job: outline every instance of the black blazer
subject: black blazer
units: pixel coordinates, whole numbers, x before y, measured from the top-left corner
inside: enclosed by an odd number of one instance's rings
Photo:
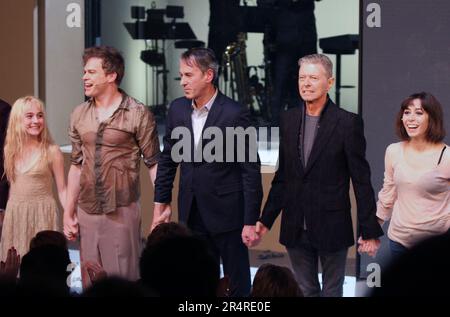
[[[299,143],[305,105],[288,110],[283,114],[280,129],[280,144],[279,167],[272,182],[272,186],[261,217],[263,224],[270,228],[281,211],[283,211],[280,236],[280,242],[287,246],[295,246],[305,220],[311,243],[320,250],[333,252],[354,245],[354,238],[351,215],[351,205],[349,195],[349,186],[351,177],[356,198],[359,229],[364,239],[379,237],[384,234],[376,219],[376,206],[374,193],[370,180],[370,169],[365,157],[365,142],[362,118],[338,107],[329,99],[320,118],[318,131],[306,168],[303,163]]]
[[[155,184],[155,202],[168,203],[172,200],[171,193],[177,166],[180,165],[180,180],[178,198],[179,219],[183,222],[187,222],[193,199],[195,196],[199,212],[208,230],[212,233],[219,233],[233,230],[242,229],[243,225],[254,225],[259,217],[262,198],[262,189],[259,156],[256,162],[217,162],[207,163],[204,159],[200,162],[183,161],[179,164],[172,159],[171,152],[174,145],[179,140],[170,136],[175,127],[184,127],[190,132],[192,145],[191,154],[193,159],[194,146],[191,115],[192,111],[191,100],[183,97],[175,100],[171,103],[168,113],[166,127],[166,133],[163,140],[164,149],[160,156]],[[219,92],[209,112],[203,131],[209,127],[218,127],[221,131],[225,132],[226,127],[241,127],[246,128],[250,126],[250,113],[247,109]],[[203,149],[211,140],[203,137]],[[237,150],[232,154],[236,158]],[[249,143],[244,147],[249,150]],[[224,148],[224,154],[226,142],[223,142]]]
[[[8,193],[9,187],[7,182],[6,177],[2,177],[4,170],[3,160],[4,158],[4,143],[6,134],[7,126],[9,115],[11,108],[9,104],[0,99],[0,209],[5,209],[8,197]]]

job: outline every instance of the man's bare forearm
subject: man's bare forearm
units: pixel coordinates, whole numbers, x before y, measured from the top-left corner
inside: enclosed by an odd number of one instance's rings
[[[80,166],[76,165],[71,165],[68,176],[67,197],[66,208],[65,212],[67,212],[69,216],[74,216],[76,208],[79,194],[80,190],[80,180],[81,170]]]
[[[154,164],[153,166],[149,168],[149,172],[150,178],[153,186],[154,188],[157,172],[157,168],[158,164]]]

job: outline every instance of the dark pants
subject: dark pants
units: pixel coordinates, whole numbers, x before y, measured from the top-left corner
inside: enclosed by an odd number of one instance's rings
[[[345,268],[348,249],[341,250],[336,252],[326,252],[320,251],[312,246],[308,238],[307,231],[303,230],[300,240],[295,247],[289,247],[287,249],[297,281],[305,297],[343,297],[343,286],[345,275]],[[319,259],[322,266],[322,291],[321,289],[318,277],[318,263]]]
[[[222,260],[224,275],[228,276],[230,280],[230,296],[235,297],[249,296],[251,286],[250,269],[248,250],[242,240],[241,236],[242,230],[236,230],[217,234],[209,232],[204,223],[198,210],[197,205],[194,198],[188,221],[188,226],[194,234],[202,238],[206,243],[211,253],[216,260],[218,265],[220,265],[220,259]]]
[[[389,238],[389,243],[391,254],[392,261],[394,261],[401,257],[408,252],[408,249],[406,247],[399,243],[390,239]]]

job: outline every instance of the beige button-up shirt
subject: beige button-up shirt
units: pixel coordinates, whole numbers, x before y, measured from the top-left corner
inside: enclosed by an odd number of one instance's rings
[[[72,145],[71,163],[75,165],[81,165],[80,190],[78,204],[85,212],[93,214],[100,214],[113,212],[119,207],[125,207],[138,200],[140,195],[140,187],[139,176],[141,155],[144,159],[144,162],[148,168],[156,164],[160,151],[156,123],[153,115],[146,106],[121,91],[123,95],[122,102],[112,116],[103,122],[99,122],[97,118],[93,98],[75,108],[71,115],[69,133]]]

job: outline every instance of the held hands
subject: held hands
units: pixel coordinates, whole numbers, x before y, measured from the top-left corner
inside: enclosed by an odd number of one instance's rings
[[[256,225],[252,226],[248,225],[243,227],[242,234],[242,239],[244,244],[249,248],[255,246],[260,243],[260,242],[262,238],[269,230],[266,226],[259,221],[257,221]]]
[[[162,223],[166,223],[170,222],[172,210],[171,212],[171,206],[170,204],[162,203],[155,203],[154,206],[153,218],[150,232],[158,225]]]
[[[243,228],[241,236],[242,238],[243,243],[249,248],[255,246],[259,243],[261,238],[260,237],[256,232],[256,226],[254,225],[245,225]]]
[[[71,216],[66,212],[64,212],[63,219],[64,235],[66,236],[67,240],[72,241],[76,240],[78,233],[79,228],[78,227],[78,220],[76,215]]]
[[[256,233],[262,238],[269,230],[262,222],[258,221],[257,220],[256,227]]]
[[[379,239],[371,239],[365,240],[361,238],[363,237],[359,237],[358,242],[358,252],[361,253],[367,253],[370,257],[375,257],[381,243]]]

